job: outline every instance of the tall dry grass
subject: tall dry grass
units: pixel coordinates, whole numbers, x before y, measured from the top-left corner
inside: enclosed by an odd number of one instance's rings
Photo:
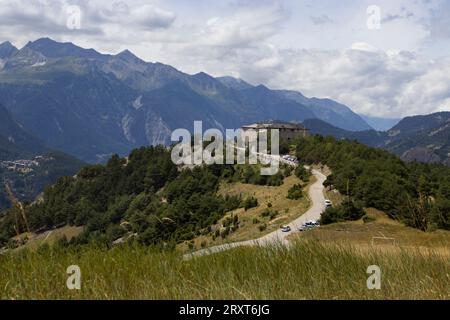
[[[178,252],[159,252],[154,249],[135,245],[119,247],[109,250],[94,245],[77,249],[57,247],[40,249],[36,252],[25,250],[0,256],[0,298],[5,299],[450,299],[450,267],[448,259],[437,254],[414,251],[383,252],[375,251],[355,252],[355,248],[345,245],[326,245],[311,241],[302,241],[294,244],[290,249],[280,246],[257,248],[240,248],[217,254],[184,261]],[[72,264],[79,265],[82,273],[82,290],[68,290],[66,286],[66,268]],[[382,271],[382,290],[368,290],[366,284],[367,277],[366,270],[368,265],[379,265]]]

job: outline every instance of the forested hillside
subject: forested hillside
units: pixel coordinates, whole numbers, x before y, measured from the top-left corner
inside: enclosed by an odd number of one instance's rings
[[[86,226],[84,233],[77,238],[76,242],[83,243],[93,240],[109,243],[124,235],[137,235],[140,242],[147,244],[166,242],[173,243],[193,238],[199,231],[212,225],[227,212],[246,205],[246,201],[237,196],[229,197],[218,196],[216,192],[221,179],[242,181],[257,184],[278,185],[282,183],[283,177],[281,173],[267,178],[259,175],[259,171],[249,166],[205,166],[182,170],[173,164],[169,152],[164,146],[135,149],[127,159],[113,156],[106,165],[93,165],[85,167],[74,177],[63,177],[52,187],[46,189],[42,201],[29,206],[25,210],[31,230],[37,232],[64,225]],[[14,228],[18,214],[15,209],[11,209],[0,224],[1,237],[4,243],[17,232]],[[26,224],[22,220],[19,224],[19,232],[25,231]]]
[[[297,156],[306,163],[320,163],[328,165],[333,172],[326,181],[326,185],[338,189],[342,194],[347,195],[353,200],[361,202],[363,206],[376,208],[385,212],[393,218],[401,220],[414,227],[424,230],[434,227],[450,229],[450,170],[447,166],[416,163],[406,163],[386,151],[368,147],[359,143],[345,140],[339,141],[331,137],[314,136],[297,141]]]
[[[246,205],[247,201],[239,196],[218,195],[217,190],[221,181],[240,181],[246,183],[269,185],[280,185],[285,176],[292,174],[292,170],[282,169],[277,175],[263,178],[253,166],[216,165],[182,169],[172,163],[169,150],[163,146],[135,149],[128,158],[112,157],[106,165],[93,165],[83,168],[76,177],[61,178],[53,187],[46,189],[42,200],[25,208],[31,230],[37,232],[65,225],[85,226],[85,231],[72,242],[79,243],[98,241],[109,244],[122,236],[135,237],[143,244],[163,244],[172,246],[207,231],[227,212]],[[365,207],[373,207],[384,211],[393,218],[401,220],[414,227],[423,230],[434,228],[449,229],[450,195],[450,167],[413,163],[407,164],[388,152],[368,147],[358,143],[316,136],[297,140],[297,156],[306,164],[318,163],[328,165],[333,172],[326,181],[327,186],[336,188],[353,201]],[[12,208],[0,222],[3,245],[16,232],[14,228],[18,214]],[[19,231],[26,231],[23,221],[19,226]]]

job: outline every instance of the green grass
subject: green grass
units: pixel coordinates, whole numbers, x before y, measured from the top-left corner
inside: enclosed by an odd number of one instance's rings
[[[108,250],[92,246],[77,249],[56,247],[40,249],[36,252],[25,250],[0,256],[0,298],[5,299],[420,299],[450,299],[450,268],[448,259],[435,253],[407,250],[394,253],[375,251],[358,251],[354,247],[339,245],[325,245],[312,241],[296,242],[289,250],[283,247],[251,248],[241,248],[217,254],[184,261],[179,252],[159,252],[153,249],[139,246],[124,246]],[[374,263],[382,269],[382,290],[368,290],[366,286],[366,268]],[[66,268],[73,264],[79,265],[82,273],[82,289],[71,291],[66,288]]]

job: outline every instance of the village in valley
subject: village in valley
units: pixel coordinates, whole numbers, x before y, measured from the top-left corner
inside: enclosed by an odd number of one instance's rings
[[[55,159],[53,157],[45,156],[37,156],[31,159],[24,159],[10,160],[0,161],[0,167],[8,170],[9,171],[25,174],[27,174],[33,172],[35,168],[39,166],[42,162],[51,161]]]

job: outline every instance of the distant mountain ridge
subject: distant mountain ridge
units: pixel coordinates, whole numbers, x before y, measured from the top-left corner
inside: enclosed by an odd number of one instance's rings
[[[102,54],[92,49],[85,49],[70,43],[59,43],[46,37],[29,43],[20,50],[12,50],[7,43],[0,46],[10,48],[0,67],[0,101],[24,127],[30,133],[52,148],[61,150],[89,162],[103,161],[114,153],[125,155],[132,149],[142,145],[169,144],[171,131],[177,128],[192,129],[194,120],[202,120],[205,128],[236,128],[248,123],[270,119],[278,119],[288,121],[303,121],[310,118],[318,118],[349,131],[366,130],[371,128],[364,120],[345,106],[328,99],[306,98],[300,92],[272,90],[262,85],[254,86],[242,80],[229,77],[215,78],[203,72],[193,75],[186,74],[168,65],[145,62],[126,49],[117,55]]]
[[[387,131],[393,127],[400,122],[401,118],[386,118],[361,115],[362,118],[374,129],[378,131]]]
[[[279,91],[279,93],[288,99],[292,100],[311,108],[317,118],[332,124],[339,128],[351,131],[361,131],[374,129],[369,125],[358,115],[346,106],[330,99],[308,98],[296,91]]]
[[[8,41],[4,42],[5,43],[0,44],[0,59],[3,59],[11,57],[14,54],[19,50]]]
[[[304,122],[305,126],[310,129],[311,134],[330,135],[340,139],[347,139],[356,140],[370,146],[382,148],[398,155],[405,161],[417,161],[431,163],[442,163],[450,166],[450,112],[439,112],[435,114],[406,117],[388,131],[382,132],[373,130],[369,131],[351,132],[338,128],[317,119],[311,119]]]

